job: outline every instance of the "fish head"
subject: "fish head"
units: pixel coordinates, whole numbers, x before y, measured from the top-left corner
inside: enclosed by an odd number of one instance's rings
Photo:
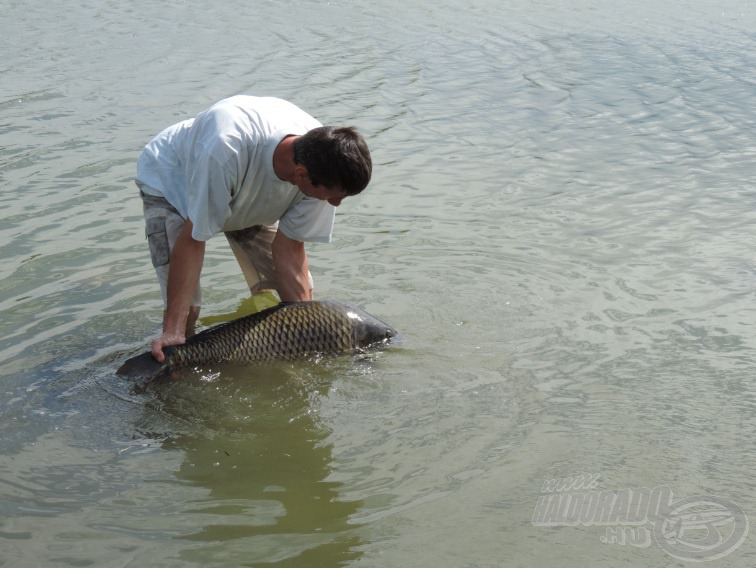
[[[346,313],[347,317],[351,320],[355,332],[356,342],[358,347],[363,347],[375,344],[388,342],[391,338],[397,335],[397,331],[391,326],[356,307],[350,306]]]

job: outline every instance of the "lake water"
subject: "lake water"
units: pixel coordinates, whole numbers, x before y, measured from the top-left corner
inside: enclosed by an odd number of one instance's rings
[[[681,566],[700,559],[708,566],[754,566],[756,545],[747,525],[756,521],[754,238],[756,183],[756,6],[745,0],[514,2],[208,2],[7,0],[0,21],[0,322],[0,432],[0,566],[531,567]],[[237,92],[290,99],[325,123],[357,125],[369,140],[376,169],[369,190],[339,207],[334,243],[308,247],[318,297],[352,301],[402,331],[398,346],[372,357],[228,369],[135,394],[113,371],[160,329],[161,304],[143,235],[140,203],[132,180],[140,148],[159,130]],[[244,282],[223,238],[210,241],[203,277],[206,325],[246,310]],[[633,517],[626,503],[641,503]]]

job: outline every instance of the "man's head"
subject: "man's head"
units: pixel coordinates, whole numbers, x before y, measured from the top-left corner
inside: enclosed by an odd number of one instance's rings
[[[311,184],[315,187],[324,186],[328,188],[338,188],[347,196],[357,195],[369,184],[372,171],[372,162],[368,148],[364,139],[354,127],[326,127],[314,128],[294,141],[294,163],[306,166]]]

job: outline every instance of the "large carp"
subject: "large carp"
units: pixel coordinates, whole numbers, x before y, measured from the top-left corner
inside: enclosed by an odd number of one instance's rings
[[[140,379],[149,379],[160,376],[182,367],[193,367],[216,363],[244,364],[303,358],[317,354],[338,354],[357,353],[363,348],[388,342],[397,332],[390,326],[351,304],[334,301],[307,301],[301,302],[281,303],[274,307],[209,328],[190,338],[184,344],[164,347],[165,362],[159,363],[147,352],[127,360],[118,370],[118,374]]]

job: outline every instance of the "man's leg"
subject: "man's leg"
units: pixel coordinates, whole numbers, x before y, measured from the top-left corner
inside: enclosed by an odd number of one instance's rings
[[[167,305],[167,286],[171,252],[178,236],[185,222],[176,209],[171,206],[164,198],[153,196],[140,191],[142,199],[146,226],[146,235],[148,240],[152,262],[157,274],[165,309]],[[188,314],[185,335],[188,338],[194,335],[195,326],[199,316],[201,304],[201,286],[197,285]]]
[[[239,264],[243,274],[252,294],[262,294],[277,290],[277,282],[272,255],[272,243],[277,231],[278,223],[270,226],[256,226],[238,231],[226,232],[225,234]],[[308,273],[311,291],[313,287],[312,275]]]

